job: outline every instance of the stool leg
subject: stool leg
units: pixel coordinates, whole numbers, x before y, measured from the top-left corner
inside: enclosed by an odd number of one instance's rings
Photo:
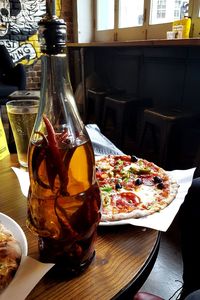
[[[156,149],[158,149],[156,133],[155,134],[154,126],[150,123],[147,121],[146,120],[141,131],[141,134],[139,140],[139,150],[143,151],[144,142],[147,135],[149,129],[150,135],[151,133],[151,137],[153,140],[153,146],[155,151],[159,151]]]
[[[145,124],[147,123],[143,124],[141,130],[140,135],[138,139],[138,143],[139,151],[142,152],[143,148],[144,140],[146,135],[147,129],[147,124]]]
[[[142,118],[143,120],[143,111],[139,106],[138,111],[136,115],[136,122],[135,131],[136,131],[135,135],[136,141],[140,141],[141,135],[142,135],[143,125]]]
[[[148,132],[149,130],[151,141],[152,141],[151,145],[153,146],[153,149],[156,153],[158,157],[160,157],[160,153],[159,148],[160,150],[160,145],[158,143],[156,134],[155,130],[154,125],[150,123],[147,121],[145,121],[143,126],[141,132],[139,140],[139,150],[142,154],[142,152],[144,148],[144,142]]]
[[[172,127],[172,123],[170,122],[169,122],[165,125],[165,129],[162,132],[162,136],[160,136],[160,146],[159,163],[164,167],[166,167],[167,161],[167,157],[169,145],[169,140]]]
[[[160,147],[159,143],[157,139],[156,132],[155,128],[153,124],[149,124],[149,125],[151,129],[153,142],[154,149],[158,154],[159,157],[159,147]]]
[[[96,96],[95,111],[96,121],[99,126],[101,127],[102,121],[102,110],[104,102],[104,97],[103,97],[99,95]]]
[[[91,122],[91,118],[94,113],[94,104],[91,98],[88,96],[87,101],[87,108],[85,114],[86,114],[85,119],[86,119],[86,123]]]
[[[123,107],[121,110],[116,113],[116,122],[117,126],[116,131],[116,140],[118,141],[118,145],[121,147],[123,147],[124,142],[125,126],[125,110]]]
[[[102,131],[105,131],[106,127],[108,112],[108,107],[104,104],[103,110],[102,119],[101,123]]]

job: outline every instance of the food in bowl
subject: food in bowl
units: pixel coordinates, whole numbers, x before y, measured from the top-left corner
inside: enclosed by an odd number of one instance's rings
[[[5,226],[1,223],[0,224],[0,293],[5,289],[12,280],[19,266],[21,260],[22,252],[20,245],[20,244],[15,238],[12,232]]]

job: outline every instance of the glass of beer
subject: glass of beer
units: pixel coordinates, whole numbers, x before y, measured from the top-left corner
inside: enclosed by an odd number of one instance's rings
[[[27,158],[27,154],[29,142],[32,131],[37,113],[38,112],[39,102],[38,100],[27,100],[23,99],[25,100],[13,100],[6,103],[6,106],[9,120],[13,134],[14,139],[16,147],[19,163],[24,167],[28,167]]]

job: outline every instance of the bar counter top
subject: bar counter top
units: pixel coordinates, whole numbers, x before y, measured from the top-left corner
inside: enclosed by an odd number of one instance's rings
[[[190,38],[186,39],[173,39],[169,40],[165,39],[159,39],[143,40],[139,40],[119,41],[97,42],[83,43],[67,43],[68,48],[69,47],[79,48],[90,47],[127,47],[148,46],[200,46],[200,38]]]

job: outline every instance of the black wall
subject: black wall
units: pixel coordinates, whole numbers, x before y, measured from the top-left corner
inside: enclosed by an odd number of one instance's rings
[[[199,47],[180,47],[115,47],[89,48],[85,49],[85,77],[90,76],[93,72],[97,73],[103,82],[109,86],[115,87],[123,89],[128,93],[134,94],[143,97],[151,97],[155,105],[159,107],[172,107],[184,109],[196,110],[200,111],[200,97],[199,93],[200,83],[200,51]]]
[[[83,84],[83,90],[84,86],[82,79],[84,75],[85,92],[89,84],[92,88],[95,78],[100,83],[107,86],[124,90],[127,93],[137,95],[143,98],[151,98],[153,101],[153,106],[157,108],[170,108],[179,109],[186,111],[200,112],[200,50],[198,46],[144,46],[136,47],[116,46],[114,47],[86,47],[81,50],[77,48],[70,49],[74,52],[74,67],[72,71],[73,77],[74,91],[78,85]],[[191,127],[174,134],[175,137],[172,144],[170,158],[170,162],[174,162],[169,168],[188,168],[196,166],[196,162],[200,161],[200,154],[197,158],[198,149],[200,149],[200,120]],[[155,159],[153,151],[151,155],[147,157],[145,152],[142,156],[154,161]],[[176,147],[179,146],[178,155],[174,155]],[[133,140],[133,147],[138,145],[137,140]],[[141,156],[141,149],[136,149],[136,153]],[[147,143],[146,147],[147,153],[151,145]],[[85,109],[87,112],[87,104]]]

